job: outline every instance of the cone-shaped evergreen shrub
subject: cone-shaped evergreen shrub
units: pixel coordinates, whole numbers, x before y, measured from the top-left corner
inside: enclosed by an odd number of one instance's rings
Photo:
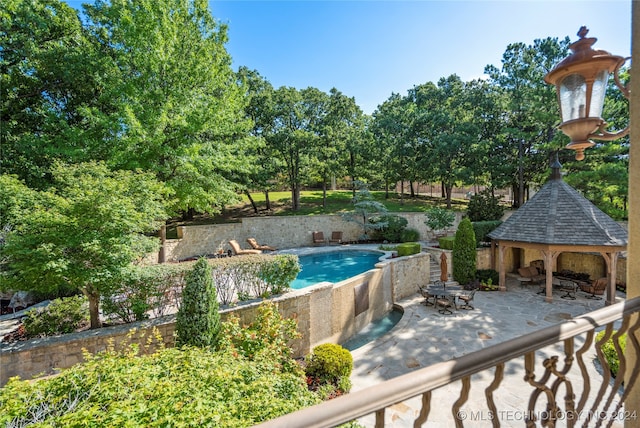
[[[465,217],[460,223],[456,232],[452,253],[452,274],[454,279],[461,284],[466,285],[475,279],[476,271],[476,242],[475,235],[471,221]]]
[[[182,302],[176,318],[176,346],[191,345],[199,347],[210,347],[216,345],[220,328],[219,305],[210,266],[205,258],[201,258],[195,264],[193,270],[186,276],[186,283],[182,295]]]

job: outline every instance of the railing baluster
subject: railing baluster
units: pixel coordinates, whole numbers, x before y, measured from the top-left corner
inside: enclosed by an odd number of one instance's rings
[[[576,353],[577,362],[582,376],[583,384],[583,389],[582,394],[580,400],[576,409],[577,414],[581,414],[583,410],[589,395],[590,391],[590,379],[589,374],[587,370],[583,355],[591,348],[593,342],[594,334],[594,330],[591,330],[586,333],[586,337],[583,345]]]
[[[457,428],[462,428],[464,425],[463,420],[460,416],[460,411],[461,407],[468,399],[470,389],[471,385],[470,380],[470,376],[466,376],[461,379],[462,386],[460,394],[458,399],[454,403],[452,407],[452,412],[456,427]]]
[[[596,341],[595,346],[597,357],[599,362],[602,366],[603,374],[603,379],[597,395],[590,410],[586,416],[586,421],[584,426],[586,427],[588,423],[596,414],[600,420],[600,414],[598,411],[598,406],[601,402],[604,395],[609,385],[610,377],[611,379],[610,367],[603,353],[602,348],[605,343],[611,338],[613,330],[613,323],[608,323],[605,330],[605,334],[600,338],[602,339]]]
[[[422,394],[422,404],[420,413],[418,417],[414,423],[414,428],[419,428],[427,421],[430,410],[430,404],[432,391],[428,391]]]
[[[640,361],[632,369],[632,371],[629,376],[626,376],[628,379],[628,384],[625,385],[624,391],[615,409],[611,414],[616,416],[621,409],[629,393],[636,383],[637,379],[640,374]],[[635,334],[640,330],[640,316],[636,315],[634,324],[627,329],[627,339],[626,346],[628,350],[630,345],[635,349],[635,355],[640,357],[640,344]],[[621,382],[625,379],[626,369],[626,361],[624,371],[621,364],[619,369],[618,376]],[[609,428],[614,422],[614,418],[610,418],[608,425]],[[614,393],[617,389],[613,391]]]
[[[488,407],[489,407],[490,415],[492,415],[492,426],[496,428],[500,427],[500,422],[498,417],[497,408],[495,404],[493,396],[493,392],[498,388],[501,383],[503,379],[505,363],[497,363],[494,374],[494,379],[490,385],[485,389],[485,395]]]
[[[383,409],[380,409],[375,412],[376,418],[375,428],[384,428],[385,424],[385,408],[381,408]]]

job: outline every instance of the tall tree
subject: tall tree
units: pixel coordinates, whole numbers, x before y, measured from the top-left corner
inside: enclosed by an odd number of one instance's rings
[[[123,270],[150,252],[157,249],[158,240],[142,234],[157,230],[167,215],[163,201],[168,196],[167,189],[150,174],[125,171],[111,172],[104,163],[85,163],[73,165],[54,164],[52,171],[56,190],[36,192],[11,180],[0,180],[0,185],[12,185],[11,189],[25,196],[17,198],[13,208],[14,228],[6,235],[4,244],[0,249],[0,260],[4,261],[0,282],[3,288],[38,291],[55,294],[61,291],[80,291],[88,297],[92,329],[100,326],[99,309],[100,296],[109,292]]]
[[[308,88],[300,91],[291,87],[281,87],[274,92],[272,116],[268,132],[265,137],[268,145],[277,153],[286,166],[288,183],[291,190],[292,200],[292,210],[297,211],[300,206],[300,191],[306,175],[309,171],[309,160],[320,140],[320,129],[326,110],[327,95],[315,88]]]
[[[569,38],[560,41],[556,38],[536,39],[532,46],[521,43],[509,44],[503,56],[501,69],[489,64],[484,71],[490,76],[491,82],[501,87],[509,100],[506,111],[504,132],[506,145],[501,153],[503,164],[511,165],[511,183],[514,193],[514,205],[519,206],[524,200],[524,193],[528,187],[528,183],[540,183],[545,181],[550,153],[561,145],[560,138],[556,130],[559,114],[554,88],[544,82],[544,76],[568,53]]]
[[[109,49],[122,77],[113,90],[119,94],[119,113],[122,124],[121,139],[124,147],[111,163],[117,167],[152,171],[176,193],[174,209],[187,214],[197,211],[215,213],[224,205],[236,199],[236,185],[229,178],[246,165],[243,156],[249,122],[244,119],[244,97],[231,66],[231,59],[226,50],[227,28],[212,17],[205,0],[169,0],[160,2],[153,0],[113,0],[109,2],[99,0],[93,5],[85,5],[91,33],[105,50]]]
[[[245,89],[245,96],[247,100],[245,111],[252,124],[251,134],[255,142],[250,152],[253,159],[251,168],[244,178],[245,184],[245,193],[252,205],[255,213],[258,214],[258,208],[251,195],[250,190],[263,190],[265,197],[267,210],[271,210],[269,195],[269,191],[278,184],[278,175],[283,168],[283,164],[275,153],[272,146],[266,144],[265,136],[268,131],[272,115],[274,90],[271,84],[255,70],[250,70],[245,67],[240,67],[238,71],[238,78]]]
[[[117,137],[121,129],[115,110],[116,98],[111,91],[112,85],[118,78],[118,73],[109,55],[88,37],[75,10],[59,0],[5,0],[0,15],[0,168],[3,173],[17,175],[31,187],[43,189],[52,183],[50,169],[53,161],[78,162],[110,158],[118,150]]]

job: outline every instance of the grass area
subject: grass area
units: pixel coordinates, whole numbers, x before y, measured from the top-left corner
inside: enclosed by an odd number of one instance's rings
[[[326,208],[322,203],[322,191],[311,190],[301,192],[300,209],[295,212],[291,210],[291,192],[271,192],[269,196],[271,201],[271,211],[267,213],[264,193],[253,193],[252,197],[261,212],[259,215],[297,215],[332,214],[351,211],[353,208],[351,191],[341,190],[327,192]],[[390,212],[423,212],[434,206],[446,207],[445,199],[420,195],[414,198],[405,195],[402,201],[399,194],[390,193],[389,198],[385,198],[385,191],[371,191],[372,196],[379,202],[383,203]],[[247,197],[243,195],[243,203],[230,208],[229,211],[234,211],[241,216],[256,216]],[[461,211],[466,209],[468,201],[453,199],[451,208],[456,211]]]
[[[297,212],[291,209],[291,192],[270,192],[271,210],[267,210],[264,192],[250,194],[258,208],[259,213],[255,213],[247,196],[242,194],[242,202],[236,205],[227,207],[223,213],[214,216],[206,215],[197,215],[193,220],[187,221],[176,220],[168,226],[168,237],[172,237],[175,232],[175,226],[213,224],[236,222],[245,217],[268,216],[310,215],[335,214],[353,211],[352,192],[347,190],[327,191],[326,207],[323,207],[322,190],[301,191],[300,208]],[[413,198],[406,194],[402,201],[398,193],[389,193],[389,198],[385,198],[385,191],[374,191],[370,192],[375,199],[385,205],[389,212],[424,212],[433,207],[437,206],[446,208],[445,198],[420,195]],[[452,210],[457,211],[466,210],[468,201],[461,199],[452,199]]]

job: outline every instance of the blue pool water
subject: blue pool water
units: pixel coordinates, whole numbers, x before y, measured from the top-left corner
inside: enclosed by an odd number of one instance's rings
[[[345,342],[341,344],[346,350],[352,351],[382,336],[392,329],[400,320],[403,315],[403,311],[399,309],[395,308],[382,318],[372,322],[366,327],[351,338]]]
[[[292,289],[301,289],[315,284],[321,282],[328,282],[335,283],[349,278],[372,269],[382,256],[382,252],[359,250],[342,250],[336,251],[299,256],[299,262],[301,266],[301,270],[297,277],[290,285]]]

